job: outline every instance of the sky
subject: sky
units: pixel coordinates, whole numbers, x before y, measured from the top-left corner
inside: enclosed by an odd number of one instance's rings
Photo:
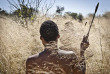
[[[66,12],[70,11],[71,12],[82,13],[84,16],[90,13],[94,13],[95,7],[99,1],[99,7],[97,13],[97,15],[102,14],[108,11],[110,11],[110,0],[56,0],[54,5],[50,10],[51,15],[53,12],[54,14],[56,10],[56,6],[60,6],[65,8],[64,12]],[[1,8],[8,11],[9,13],[10,11],[10,6],[8,2],[6,1],[8,0],[0,0],[0,8]],[[49,1],[51,0],[47,0],[47,4]],[[14,0],[15,2],[18,0]]]

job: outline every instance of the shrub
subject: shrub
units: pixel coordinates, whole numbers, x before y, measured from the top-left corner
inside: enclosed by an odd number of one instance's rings
[[[110,16],[110,12],[105,12],[102,16],[106,18],[109,18]]]
[[[77,19],[77,13],[71,12],[66,12],[66,14],[67,14],[72,17],[72,18]]]
[[[0,7],[0,14],[3,15],[8,15],[8,14],[4,9],[3,11]]]
[[[79,19],[79,22],[82,22],[83,18],[83,16],[80,12],[77,18]]]
[[[90,13],[89,12],[88,17],[93,17],[94,14]]]

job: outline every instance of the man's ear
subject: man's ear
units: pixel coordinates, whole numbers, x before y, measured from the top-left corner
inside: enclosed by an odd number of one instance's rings
[[[58,34],[57,38],[60,38],[60,35]]]
[[[42,40],[42,36],[40,36],[40,40]]]

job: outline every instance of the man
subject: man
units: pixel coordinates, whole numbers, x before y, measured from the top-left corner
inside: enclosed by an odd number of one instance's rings
[[[81,52],[80,57],[81,55],[81,60],[79,61],[77,57],[73,51],[67,51],[59,49],[58,50],[57,42],[59,37],[60,37],[58,28],[57,26],[53,21],[49,20],[47,21],[46,21],[41,25],[40,30],[40,36],[41,34],[40,38],[45,48],[42,52],[36,55],[31,56],[27,59],[26,66],[26,74],[85,74],[86,66],[84,56],[84,52],[89,45],[89,44],[86,40],[86,43],[84,43],[83,40],[80,46],[81,48],[80,54]],[[82,38],[85,39],[85,38],[86,37]]]

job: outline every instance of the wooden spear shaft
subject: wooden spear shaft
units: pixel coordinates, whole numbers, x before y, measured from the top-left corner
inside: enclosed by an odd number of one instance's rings
[[[87,42],[89,35],[92,25],[93,21],[94,21],[95,15],[97,11],[99,6],[99,1],[95,9],[95,10],[91,23],[87,34],[83,40],[83,42]],[[86,22],[86,24],[87,24],[87,23]]]
[[[89,36],[90,30],[95,17],[95,15],[97,11],[99,6],[99,1],[95,9],[95,10],[92,21],[91,22],[88,33],[87,34],[88,38]]]

